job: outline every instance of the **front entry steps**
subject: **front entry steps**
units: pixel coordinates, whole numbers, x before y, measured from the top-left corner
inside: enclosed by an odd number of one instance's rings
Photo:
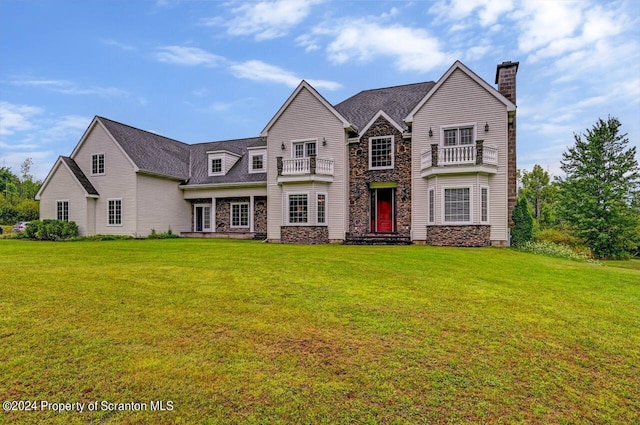
[[[411,245],[412,243],[410,236],[402,236],[394,233],[388,234],[356,235],[347,234],[344,243],[346,245]]]

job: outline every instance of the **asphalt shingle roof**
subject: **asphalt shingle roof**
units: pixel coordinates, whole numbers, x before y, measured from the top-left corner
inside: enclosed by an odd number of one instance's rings
[[[388,115],[398,124],[407,130],[407,127],[403,120],[428,92],[436,85],[433,81],[383,88],[362,91],[355,95],[334,106],[337,111],[361,131],[377,113],[382,110]]]
[[[83,187],[87,193],[91,195],[95,195],[99,196],[99,194],[86,176],[77,164],[71,157],[61,156],[62,161],[65,163]]]
[[[202,184],[237,183],[266,182],[266,173],[248,173],[249,159],[249,153],[248,148],[255,147],[266,147],[266,142],[260,137],[247,138],[231,140],[196,144],[191,146],[191,163],[192,173],[191,178],[188,183],[189,185]],[[222,176],[208,176],[208,157],[207,152],[212,151],[220,151],[225,150],[237,154],[240,158],[228,172]]]
[[[185,143],[101,117],[97,117],[116,140],[140,170],[162,175],[175,177],[184,181],[189,185],[266,182],[266,173],[248,173],[249,154],[248,147],[266,147],[266,142],[260,137],[238,139],[189,145]],[[434,86],[434,82],[418,83],[363,91],[335,105],[335,109],[345,118],[361,131],[377,113],[382,110],[405,129],[407,128],[403,120],[418,103]],[[208,156],[206,152],[224,150],[237,154],[240,158],[224,176],[208,176]],[[98,194],[86,177],[71,158],[62,157],[89,193]]]
[[[142,130],[101,117],[97,117],[117,141],[139,169],[152,173],[175,177],[184,180],[189,178],[190,147],[186,144],[157,134]]]

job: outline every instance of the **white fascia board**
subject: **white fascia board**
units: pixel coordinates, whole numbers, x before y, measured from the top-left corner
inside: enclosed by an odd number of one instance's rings
[[[185,190],[215,189],[232,188],[239,188],[264,187],[268,186],[265,180],[264,182],[246,182],[224,183],[217,183],[186,185],[178,185],[179,188]]]
[[[382,110],[379,110],[374,116],[360,132],[358,136],[362,137],[370,127],[374,124],[377,119],[381,116],[387,120],[391,124],[402,134],[405,130],[397,123],[386,113]]]

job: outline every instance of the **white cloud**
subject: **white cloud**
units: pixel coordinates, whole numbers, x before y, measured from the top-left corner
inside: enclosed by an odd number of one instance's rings
[[[431,7],[430,12],[436,14],[439,20],[444,20],[455,22],[452,30],[468,29],[468,24],[461,23],[460,21],[470,17],[476,12],[480,23],[484,27],[495,24],[502,15],[514,9],[514,4],[513,0],[452,0],[450,1],[443,1],[436,3]]]
[[[399,70],[422,72],[453,62],[454,56],[444,52],[438,39],[423,29],[373,22],[372,19],[365,18],[356,20],[345,20],[328,25],[321,25],[314,29],[314,34],[318,36],[330,36],[334,38],[327,46],[327,55],[332,62],[341,64],[353,60],[366,62],[383,57],[391,58]]]
[[[200,48],[183,46],[174,46],[166,46],[158,48],[158,51],[155,56],[156,59],[162,62],[174,64],[192,66],[201,65],[213,67],[218,66],[226,62],[226,59],[220,56],[208,52]]]
[[[25,105],[18,105],[3,101],[0,101],[0,135],[10,135],[19,132],[30,130],[35,127],[31,120],[42,113],[42,109],[38,107]]]
[[[226,25],[228,34],[234,36],[253,36],[257,41],[269,40],[287,35],[290,29],[304,21],[310,13],[313,5],[323,2],[323,0],[276,0],[274,1],[263,1],[242,3],[231,11],[236,17],[227,20],[219,17],[206,20],[204,25],[215,26]]]
[[[303,78],[300,77],[288,71],[273,65],[268,64],[258,60],[251,60],[245,62],[234,64],[230,67],[231,71],[239,78],[248,79],[256,81],[268,81],[286,85],[293,88],[297,86]],[[318,80],[306,79],[310,84],[316,88],[323,88],[329,90],[336,90],[342,87],[340,83],[323,80]]]
[[[126,97],[130,94],[123,90],[113,87],[105,87],[95,86],[85,87],[71,81],[65,80],[55,80],[31,78],[18,78],[10,81],[10,84],[17,86],[25,86],[43,89],[63,94],[76,95],[93,95],[105,97]]]

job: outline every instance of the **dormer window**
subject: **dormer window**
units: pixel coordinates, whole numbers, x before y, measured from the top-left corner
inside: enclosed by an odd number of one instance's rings
[[[394,149],[394,140],[393,136],[384,136],[380,137],[371,137],[369,140],[369,169],[392,169],[394,166],[394,157],[393,153]]]
[[[222,158],[213,158],[212,157],[211,162],[210,174],[221,174],[222,172]]]
[[[229,151],[224,151],[213,151],[207,152],[208,156],[208,176],[222,176],[227,174],[233,167],[240,158],[240,155]]]
[[[266,149],[263,147],[258,147],[256,148],[249,148],[248,173],[266,173]]]

